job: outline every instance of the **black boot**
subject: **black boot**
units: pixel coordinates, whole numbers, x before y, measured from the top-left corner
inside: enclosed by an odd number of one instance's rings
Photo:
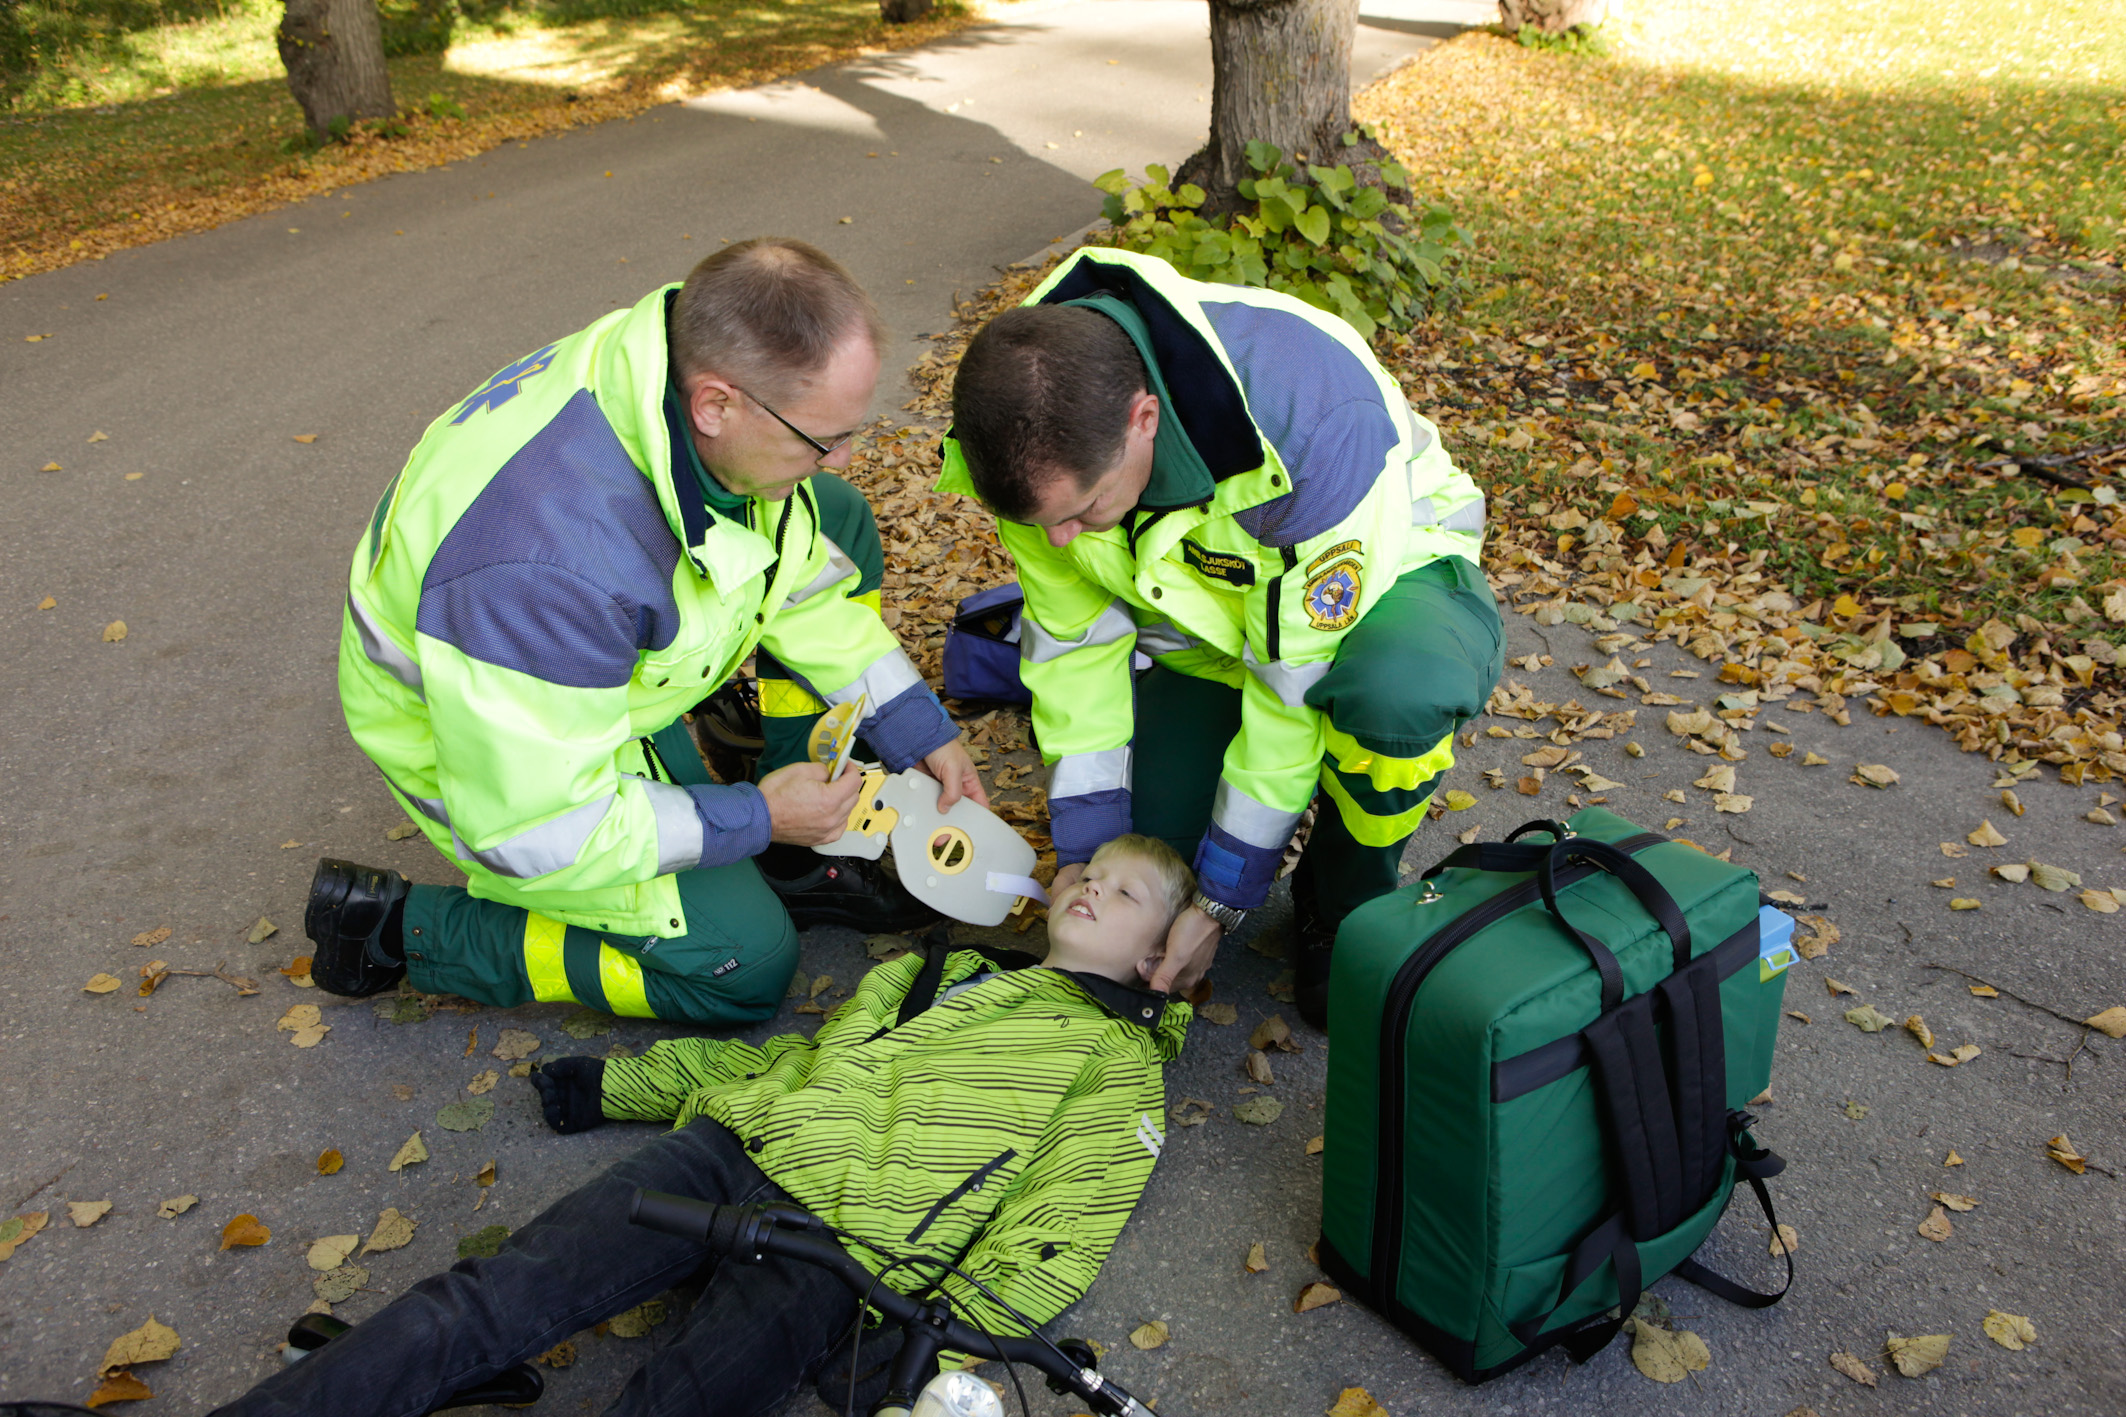
[[[410,882],[397,872],[331,859],[321,859],[312,882],[304,918],[305,931],[313,945],[311,977],[320,989],[345,997],[365,997],[395,986],[405,973],[403,946],[397,926]]]
[[[940,915],[914,897],[883,860],[874,862],[852,857],[826,857],[805,848],[775,843],[757,859],[766,880],[787,909],[800,932],[818,925],[840,925],[866,933],[902,933],[934,923]]]

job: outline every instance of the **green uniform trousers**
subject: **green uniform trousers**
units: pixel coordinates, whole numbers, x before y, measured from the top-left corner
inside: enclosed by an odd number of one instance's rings
[[[1314,828],[1294,878],[1295,901],[1323,925],[1333,929],[1352,909],[1397,888],[1404,849],[1452,760],[1452,735],[1483,710],[1503,668],[1504,636],[1496,602],[1480,569],[1451,555],[1404,575],[1343,638],[1332,668],[1305,696],[1329,721]],[[1241,692],[1233,687],[1155,666],[1136,685],[1132,807],[1134,830],[1163,839],[1190,860],[1210,820],[1225,751],[1241,727]]]
[[[409,983],[424,992],[451,993],[504,1008],[535,1002],[575,1002],[609,1014],[712,1025],[738,1025],[766,1018],[780,1005],[797,964],[800,941],[788,914],[752,860],[676,873],[688,933],[674,938],[615,937],[558,922],[519,907],[474,898],[462,887],[415,885],[409,893],[403,921]],[[821,472],[809,484],[819,501],[822,530],[856,562],[861,576],[842,592],[877,607],[884,561],[876,523],[863,496],[841,478]],[[805,738],[824,705],[763,650],[758,655],[767,742],[761,772],[805,758]],[[685,722],[676,721],[652,737],[665,775],[682,786],[711,782]]]

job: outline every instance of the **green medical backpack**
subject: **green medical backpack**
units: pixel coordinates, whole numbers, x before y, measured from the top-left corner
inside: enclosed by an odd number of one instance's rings
[[[1505,841],[1459,849],[1410,886],[1356,910],[1341,927],[1333,955],[1321,1260],[1331,1278],[1422,1343],[1467,1382],[1484,1382],[1556,1344],[1582,1362],[1614,1338],[1647,1284],[1672,1271],[1733,1302],[1759,1308],[1778,1301],[1716,1275],[1691,1259],[1744,1179],[1776,1228],[1765,1180],[1785,1164],[1753,1141],[1744,1104],[1767,1087],[1790,951],[1791,920],[1762,905],[1754,874],[1592,807],[1564,823],[1531,822]]]

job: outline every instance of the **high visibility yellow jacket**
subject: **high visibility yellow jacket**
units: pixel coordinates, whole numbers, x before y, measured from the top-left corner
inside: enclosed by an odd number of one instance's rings
[[[1226,752],[1211,825],[1194,863],[1206,895],[1242,909],[1261,904],[1295,825],[1313,797],[1330,730],[1305,693],[1329,671],[1341,639],[1403,574],[1445,555],[1479,559],[1484,498],[1351,326],[1280,292],[1190,281],[1161,259],[1089,247],[1060,265],[1026,302],[1080,304],[1114,318],[1135,342],[1161,406],[1151,480],[1137,508],[1121,526],[1050,547],[1043,529],[999,522],[1026,597],[1021,659],[1043,755],[1053,764],[1048,803],[1059,862],[1081,860],[1130,825],[1133,653],[1242,690],[1242,728]],[[960,448],[948,436],[940,488],[974,494]]]
[[[472,894],[615,935],[675,937],[687,928],[672,872],[754,856],[769,842],[767,804],[752,784],[681,787],[666,780],[646,741],[717,688],[761,642],[833,704],[868,695],[867,739],[897,771],[955,737],[955,728],[877,614],[835,590],[859,571],[819,530],[814,498],[804,485],[784,501],[751,500],[737,519],[710,510],[687,467],[687,431],[667,405],[666,313],[672,285],[504,368],[431,425],[379,502],[352,561],[340,656],[341,701],[352,734],[431,841],[464,867]]]
[[[1093,1280],[1148,1180],[1166,1136],[1161,1065],[1179,1054],[1192,1014],[1189,1005],[1093,975],[1019,967],[970,983],[996,967],[980,953],[958,950],[944,960],[937,1001],[903,1024],[897,1019],[924,961],[914,953],[875,968],[811,1038],[785,1034],[756,1047],[731,1039],[691,1038],[660,1041],[641,1058],[610,1060],[603,1073],[602,1111],[608,1118],[688,1122],[705,1115],[728,1127],[766,1174],[808,1210],[894,1254],[918,1252],[947,1256],[1035,1322],[1045,1322],[1080,1297]],[[937,1281],[959,1312],[997,1333],[1023,1333],[1023,1327],[959,1278],[916,1265],[881,1280],[907,1292]],[[853,1244],[851,1254],[876,1271],[875,1253]]]

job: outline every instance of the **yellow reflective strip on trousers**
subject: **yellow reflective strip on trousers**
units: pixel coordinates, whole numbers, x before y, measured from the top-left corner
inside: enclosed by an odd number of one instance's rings
[[[647,1001],[642,965],[635,958],[601,941],[598,957],[599,976],[609,1012],[615,1016],[648,1018],[655,1016]]]
[[[1325,751],[1339,771],[1353,775],[1365,775],[1377,791],[1410,790],[1450,768],[1454,763],[1451,733],[1432,749],[1416,757],[1400,758],[1374,752],[1360,745],[1356,739],[1329,724],[1325,728]]]
[[[827,705],[795,680],[762,678],[758,682],[763,717],[805,717],[823,713]]]
[[[541,1002],[577,1002],[568,984],[564,962],[567,925],[527,910],[524,940],[524,960],[527,978],[535,999]]]
[[[1453,735],[1447,735],[1434,748],[1415,758],[1390,758],[1362,748],[1353,738],[1328,727],[1328,760],[1323,763],[1320,775],[1322,785],[1336,803],[1344,825],[1355,841],[1368,846],[1387,847],[1406,839],[1421,824],[1433,795],[1408,810],[1390,815],[1377,815],[1359,804],[1337,775],[1339,771],[1366,776],[1377,791],[1410,790],[1453,766]]]

